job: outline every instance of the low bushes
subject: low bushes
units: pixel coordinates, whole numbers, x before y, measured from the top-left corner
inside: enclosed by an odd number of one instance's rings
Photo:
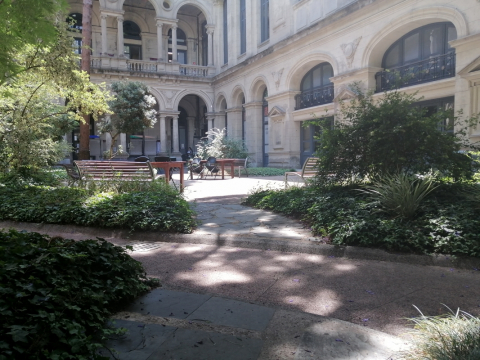
[[[258,167],[254,168],[249,168],[247,169],[249,176],[284,176],[285,172],[294,171],[296,170],[292,169],[282,169],[278,168],[262,167]],[[245,170],[241,168],[241,174],[242,176],[246,176],[247,174]]]
[[[429,254],[436,253],[471,256],[480,256],[480,210],[474,196],[467,200],[468,189],[477,189],[479,185],[440,184],[423,202],[415,217],[405,219],[379,210],[379,204],[360,192],[354,186],[325,188],[306,187],[283,190],[257,190],[246,199],[245,204],[278,212],[300,218],[310,225],[314,233],[330,238],[333,244],[344,245],[352,245],[381,248],[387,250]]]
[[[146,279],[142,265],[128,256],[123,248],[115,246],[101,239],[96,240],[76,241],[50,237],[36,233],[23,233],[11,230],[7,232],[0,232],[0,313],[2,326],[0,328],[0,359],[87,359],[98,358],[95,352],[109,335],[120,332],[106,328],[105,324],[111,313],[122,305],[154,286],[158,285],[158,281]]]
[[[107,189],[101,186],[93,187],[88,189],[76,188],[25,185],[21,186],[0,186],[0,220],[11,220],[18,221],[91,226],[124,228],[132,230],[150,230],[189,233],[193,230],[195,223],[193,213],[185,199],[170,187],[162,182],[146,183],[140,184],[143,188],[134,189],[135,185],[124,181],[121,185],[127,189]]]

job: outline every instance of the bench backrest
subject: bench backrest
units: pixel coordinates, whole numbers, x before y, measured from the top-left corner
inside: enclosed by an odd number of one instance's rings
[[[315,157],[311,157],[307,158],[303,165],[301,175],[302,179],[304,177],[313,177],[317,175],[318,169],[318,161],[319,159]]]
[[[111,180],[115,179],[124,180],[132,180],[136,179],[140,180],[151,179],[155,179],[155,172],[150,163],[148,162],[113,161],[84,160],[82,161],[74,161],[74,163],[77,168],[82,180]]]

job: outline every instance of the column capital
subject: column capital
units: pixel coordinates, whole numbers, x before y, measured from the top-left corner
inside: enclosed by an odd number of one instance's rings
[[[119,22],[119,23],[124,21],[124,19],[123,15],[118,15],[117,18],[117,22]]]
[[[164,22],[162,22],[158,20],[157,19],[156,24],[157,28],[162,28],[164,24],[162,23]]]
[[[174,23],[176,24],[173,24],[171,25],[172,31],[175,30],[177,30],[178,26],[178,24]]]
[[[102,12],[100,15],[100,16],[102,20],[106,20],[108,16],[108,14]]]
[[[206,32],[208,35],[212,35],[214,33],[215,29],[215,25],[206,25],[205,28],[206,28]]]
[[[214,7],[215,6],[223,6],[224,0],[213,0]]]

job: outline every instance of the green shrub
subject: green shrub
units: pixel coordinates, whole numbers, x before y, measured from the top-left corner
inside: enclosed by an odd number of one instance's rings
[[[402,172],[398,174],[381,176],[378,180],[374,181],[371,185],[364,186],[360,191],[366,193],[371,200],[378,203],[380,210],[398,217],[408,219],[413,217],[417,212],[423,200],[435,189],[434,180],[432,177],[414,178]]]
[[[342,105],[342,117],[345,121],[336,121],[333,128],[331,124],[331,117],[312,122],[322,127],[322,131],[316,137],[320,145],[315,153],[319,160],[319,174],[317,181],[342,183],[401,171],[418,174],[427,174],[432,168],[444,175],[459,179],[471,177],[479,164],[474,162],[471,156],[461,150],[478,151],[478,144],[470,143],[468,134],[471,127],[478,125],[478,117],[468,118],[455,116],[452,111],[440,111],[430,116],[425,108],[414,105],[422,99],[402,91],[390,91],[377,98],[371,93],[362,93],[357,83],[351,89],[358,94],[356,98]],[[454,133],[442,131],[441,127],[451,129]]]
[[[285,172],[294,171],[296,171],[293,169],[282,169],[278,168],[262,167],[249,168],[247,169],[249,177],[250,176],[284,176]],[[242,168],[241,173],[242,176],[247,175],[247,172],[243,169]]]
[[[164,183],[159,183],[147,185],[143,191],[122,192],[118,191],[103,192],[96,189],[71,188],[63,187],[58,188],[42,186],[22,186],[14,187],[8,186],[0,187],[0,219],[17,221],[75,225],[123,228],[134,230],[148,230],[189,233],[193,230],[196,221],[192,218],[194,214],[186,201],[180,194]],[[122,182],[124,187],[135,186],[127,182]]]
[[[355,187],[335,187],[318,189],[312,186],[282,190],[259,190],[251,194],[244,202],[245,204],[274,211],[288,215],[293,215],[308,223],[314,233],[329,237],[333,244],[372,247],[393,251],[430,254],[435,253],[480,257],[480,218],[479,210],[463,199],[459,193],[460,186],[451,184],[442,184],[434,190],[429,198],[424,200],[422,208],[412,219],[393,218],[387,213],[377,211],[377,205],[371,202],[366,194],[359,193]]]
[[[7,232],[0,232],[0,312],[2,325],[0,329],[0,359],[86,359],[99,358],[94,354],[108,336],[120,331],[106,328],[106,322],[113,311],[159,283],[145,277],[142,265],[128,256],[123,248],[111,244],[102,239],[77,241],[54,238],[36,233],[23,233],[11,230]]]
[[[480,319],[458,309],[455,313],[449,309],[451,313],[447,315],[432,317],[425,316],[419,311],[422,317],[410,319],[415,325],[415,330],[413,333],[415,346],[412,350],[405,354],[404,359],[409,360],[475,360],[480,359]]]

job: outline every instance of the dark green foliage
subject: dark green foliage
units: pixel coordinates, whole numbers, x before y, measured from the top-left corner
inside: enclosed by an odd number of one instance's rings
[[[34,186],[0,187],[0,219],[17,221],[107,227],[124,228],[132,230],[153,230],[160,231],[190,233],[195,225],[193,213],[185,199],[180,194],[164,184],[158,184],[144,191],[136,191],[120,193],[102,192],[78,188],[57,188],[42,186]]]
[[[343,183],[374,176],[397,173],[402,171],[411,174],[425,174],[433,169],[439,171],[442,175],[457,178],[469,177],[473,175],[472,158],[458,151],[462,149],[476,150],[468,142],[468,128],[476,123],[478,119],[469,119],[463,122],[454,117],[453,111],[444,112],[442,111],[427,117],[427,110],[413,105],[421,99],[399,91],[392,91],[374,99],[371,94],[363,94],[355,85],[353,89],[359,94],[350,104],[342,106],[342,121],[337,121],[332,129],[330,117],[314,122],[322,127],[322,132],[318,136],[319,149],[316,154],[319,158],[319,181]],[[451,131],[455,126],[455,133],[441,132],[439,124],[444,122]]]
[[[264,190],[255,192],[246,199],[246,204],[261,208],[268,209],[288,215],[295,215],[310,224],[314,233],[329,237],[334,244],[382,248],[391,251],[400,251],[418,253],[437,253],[480,257],[480,210],[475,202],[465,201],[466,188],[478,186],[474,184],[442,184],[432,192],[429,198],[425,199],[417,216],[409,220],[395,218],[384,212],[379,212],[376,204],[371,201],[368,196],[360,193],[352,187],[334,187],[327,189],[320,189],[312,187],[298,188],[286,190]]]
[[[141,264],[128,256],[124,249],[109,243],[102,239],[81,241],[66,240],[62,238],[53,238],[36,233],[24,233],[11,230],[7,232],[0,232],[0,315],[1,319],[0,336],[0,359],[96,359],[95,351],[108,336],[119,331],[107,329],[105,325],[112,311],[146,291],[152,286],[158,285],[158,281],[147,279]]]

